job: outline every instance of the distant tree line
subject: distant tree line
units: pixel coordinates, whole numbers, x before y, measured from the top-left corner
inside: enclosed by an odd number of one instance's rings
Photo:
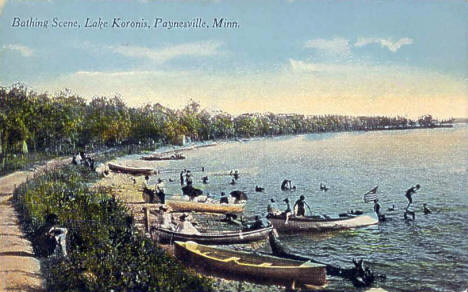
[[[428,114],[415,121],[400,116],[394,117],[377,116],[369,117],[363,116],[355,117],[340,115],[318,115],[312,116],[297,114],[250,113],[234,116],[224,112],[211,113],[201,108],[198,103],[191,101],[181,110],[175,110],[165,107],[158,103],[135,108],[127,106],[120,96],[109,97],[94,97],[90,102],[66,90],[55,95],[39,94],[20,84],[16,84],[8,88],[0,87],[0,156],[3,162],[11,156],[23,154],[29,151],[38,152],[69,153],[85,147],[92,149],[102,146],[112,146],[125,144],[152,143],[176,143],[182,135],[194,141],[200,141],[212,139],[227,139],[241,137],[267,136],[324,132],[386,129],[390,128],[429,127],[439,123]]]

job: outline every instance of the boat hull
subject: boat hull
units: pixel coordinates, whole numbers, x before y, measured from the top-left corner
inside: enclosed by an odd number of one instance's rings
[[[280,216],[270,216],[268,218],[276,230],[281,233],[313,232],[323,232],[339,230],[356,228],[369,226],[377,224],[379,222],[377,218],[371,215],[365,214],[361,214],[363,215],[351,216],[343,218],[325,219],[326,218],[321,219],[306,217],[292,217],[289,219],[287,225],[285,218]]]
[[[286,286],[296,286],[311,285],[315,287],[323,287],[327,284],[326,273],[326,266],[310,262],[305,262],[280,258],[272,256],[232,250],[227,250],[211,247],[197,245],[191,242],[184,243],[176,242],[175,247],[175,256],[187,265],[204,274],[219,276],[227,279],[247,281],[263,284],[270,284]]]
[[[170,206],[174,211],[179,212],[189,212],[193,211],[197,212],[220,213],[224,214],[229,213],[242,213],[244,209],[245,204],[230,204],[208,203],[195,202],[191,201],[177,200],[166,199],[166,204]]]
[[[249,231],[208,233],[196,234],[185,234],[176,232],[162,228],[155,228],[153,232],[153,238],[160,243],[171,243],[177,241],[185,242],[186,241],[191,241],[203,244],[223,245],[234,244],[239,244],[253,242],[263,240],[267,238],[274,227],[270,226],[265,228]]]
[[[173,160],[182,160],[186,158],[184,156],[172,157],[168,157],[150,156],[144,156],[140,158],[143,160],[152,161],[156,161]]]
[[[109,169],[115,172],[130,173],[128,174],[139,175],[149,175],[154,173],[154,170],[151,168],[138,168],[123,166],[117,164],[109,163],[108,164]]]

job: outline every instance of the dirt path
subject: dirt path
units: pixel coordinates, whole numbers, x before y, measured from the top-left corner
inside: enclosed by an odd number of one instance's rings
[[[56,167],[70,162],[70,159],[57,159],[49,162],[33,171],[19,171],[0,178],[0,291],[45,291],[45,282],[41,273],[39,260],[35,258],[31,243],[26,237],[21,229],[18,212],[15,210],[13,200],[13,192],[16,186],[18,186],[36,173],[52,167]]]

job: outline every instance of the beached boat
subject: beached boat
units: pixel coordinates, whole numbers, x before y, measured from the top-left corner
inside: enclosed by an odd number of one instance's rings
[[[143,160],[153,161],[168,160],[182,160],[186,158],[185,156],[179,154],[175,154],[175,155],[168,156],[156,155],[144,156],[140,158]]]
[[[221,277],[234,280],[250,281],[255,283],[280,285],[288,287],[299,287],[304,286],[309,287],[322,288],[327,285],[326,272],[326,267],[327,266],[309,261],[301,261],[281,258],[273,256],[251,252],[223,249],[198,244],[194,242],[175,242],[175,253],[176,257],[189,266],[202,273]]]
[[[224,245],[231,244],[237,244],[253,242],[263,240],[267,238],[268,234],[272,232],[273,228],[272,225],[264,228],[245,231],[226,231],[208,232],[197,234],[191,234],[176,232],[171,230],[158,227],[155,227],[152,232],[153,238],[159,242],[165,243],[169,243],[177,241],[191,241],[204,244]]]
[[[154,169],[150,168],[138,168],[126,166],[124,166],[108,162],[110,163],[106,164],[108,165],[109,169],[116,172],[120,172],[127,173],[135,175],[149,175],[154,173],[155,172]]]
[[[227,213],[242,213],[244,209],[245,203],[231,204],[222,204],[215,202],[199,202],[188,200],[184,200],[180,198],[168,198],[165,203],[171,207],[175,212],[188,212],[193,211],[197,212],[220,213],[226,214]]]
[[[326,216],[311,216],[299,217],[291,216],[287,223],[284,215],[275,216],[270,214],[268,218],[278,232],[286,233],[307,232],[321,232],[355,228],[368,226],[378,224],[378,218],[372,214],[364,214],[358,215],[348,214],[334,217]]]
[[[215,142],[211,142],[213,143],[207,143],[195,146],[195,148],[203,148],[217,146],[217,143]]]

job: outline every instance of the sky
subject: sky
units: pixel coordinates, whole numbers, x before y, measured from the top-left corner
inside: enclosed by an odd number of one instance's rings
[[[19,81],[35,91],[56,94],[66,88],[89,100],[95,96],[121,96],[130,107],[158,103],[177,109],[184,106],[192,99],[210,110],[221,110],[234,114],[249,112],[404,116],[412,118],[428,113],[440,118],[468,116],[468,2],[463,0],[438,1],[344,0],[307,0],[167,1],[57,1],[0,0],[0,86],[10,86]],[[205,22],[205,27],[169,27],[173,23]],[[106,27],[95,25],[100,20],[107,23]],[[214,25],[222,19],[220,28]],[[73,27],[62,27],[70,23]]]

